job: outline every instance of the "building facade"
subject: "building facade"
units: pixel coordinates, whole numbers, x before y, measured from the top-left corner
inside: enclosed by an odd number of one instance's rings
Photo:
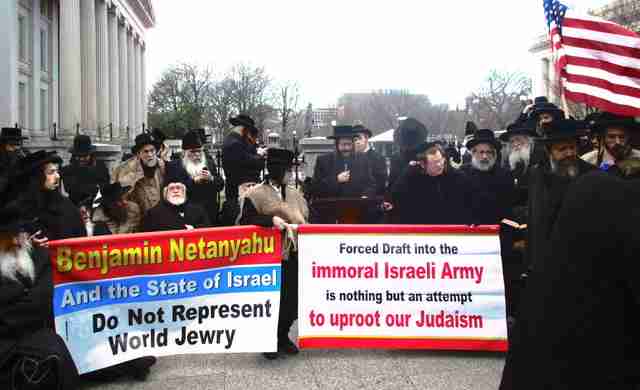
[[[29,140],[24,143],[27,149],[46,148],[65,152],[77,132],[89,135],[106,150],[118,150],[122,147],[128,147],[146,123],[146,54],[145,31],[155,25],[155,14],[150,0],[2,0],[0,4],[0,24],[3,33],[0,37],[0,124],[4,127],[20,126]]]

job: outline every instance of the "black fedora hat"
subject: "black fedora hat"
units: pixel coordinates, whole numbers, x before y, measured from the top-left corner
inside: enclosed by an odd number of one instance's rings
[[[369,138],[373,136],[372,132],[367,128],[364,126],[360,124],[353,126],[353,132],[356,134],[366,134]]]
[[[601,112],[588,116],[585,120],[587,121],[592,132],[601,134],[608,128],[614,127],[623,129],[629,131],[636,131],[640,130],[640,124],[633,117],[623,116],[608,112]]]
[[[0,143],[15,142],[20,142],[29,138],[22,136],[22,132],[21,128],[9,127],[3,127],[0,132]]]
[[[413,151],[416,155],[416,156],[420,154],[424,153],[431,148],[435,146],[437,146],[444,147],[444,143],[440,140],[434,140],[432,141],[428,141],[421,143],[414,148]]]
[[[530,117],[536,118],[543,113],[548,113],[552,115],[555,120],[560,120],[565,118],[565,114],[564,111],[554,104],[547,101],[542,101],[534,105],[530,113]]]
[[[475,133],[478,129],[475,123],[471,121],[467,121],[465,125],[465,136],[469,136],[475,134]]]
[[[191,130],[186,133],[182,138],[182,149],[187,150],[199,148],[202,148],[203,144],[203,140],[197,130]]]
[[[334,132],[333,135],[326,137],[329,139],[350,138],[353,138],[356,134],[354,131],[354,127],[350,125],[340,125],[338,126],[334,126],[333,129]]]
[[[39,150],[26,156],[19,160],[16,166],[15,173],[15,177],[20,177],[33,174],[32,173],[40,167],[48,163],[62,164],[62,160],[55,151],[50,152],[43,150]]]
[[[94,152],[95,152],[96,148],[92,143],[90,136],[82,134],[74,136],[73,142],[73,146],[68,150],[72,155],[85,156]]]
[[[250,130],[254,134],[260,133],[258,128],[257,128],[254,120],[249,116],[244,114],[240,114],[235,117],[230,117],[229,122],[234,126],[241,126],[246,128]]]
[[[528,120],[516,122],[511,124],[507,126],[507,131],[500,135],[499,139],[504,142],[509,142],[510,138],[513,136],[519,135],[531,137],[536,137],[538,136],[535,130],[536,126],[535,121],[529,118]]]
[[[487,129],[478,129],[474,134],[470,140],[466,143],[465,147],[470,150],[474,147],[479,144],[484,143],[492,145],[495,149],[499,151],[502,145],[498,139],[496,139],[493,130]]]
[[[291,151],[286,149],[274,148],[269,148],[267,152],[267,165],[291,166],[294,165],[295,154]]]
[[[549,125],[542,137],[537,140],[544,143],[550,143],[569,140],[573,139],[577,139],[587,134],[585,131],[588,125],[585,121],[579,121],[571,119],[563,119],[555,121]]]
[[[157,148],[157,140],[149,133],[145,133],[138,134],[135,138],[135,143],[133,147],[132,146],[132,151],[135,155],[142,148],[147,145],[152,145]]]
[[[100,191],[101,197],[97,199],[95,203],[99,205],[111,204],[119,199],[131,189],[131,186],[122,186],[117,180],[116,182],[102,186]]]
[[[31,220],[25,216],[24,211],[20,208],[16,202],[12,202],[7,205],[3,206],[0,210],[0,232],[5,233],[18,233],[25,230],[25,224]]]

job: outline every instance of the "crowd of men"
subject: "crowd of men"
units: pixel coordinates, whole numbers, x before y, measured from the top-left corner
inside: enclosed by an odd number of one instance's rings
[[[70,150],[71,160],[66,166],[55,152],[23,153],[21,129],[4,128],[0,136],[0,323],[0,386],[17,381],[33,386],[59,384],[68,389],[76,379],[75,368],[63,343],[53,330],[51,312],[51,271],[45,251],[49,241],[67,238],[247,224],[278,228],[283,233],[283,278],[278,333],[278,352],[263,354],[269,359],[299,352],[287,333],[297,317],[297,265],[296,226],[307,223],[355,223],[501,225],[501,241],[511,347],[502,388],[533,388],[531,355],[547,362],[548,370],[567,380],[578,367],[573,365],[556,369],[551,362],[559,349],[545,348],[536,326],[545,315],[538,298],[550,290],[545,290],[550,264],[561,264],[553,251],[561,220],[570,216],[565,202],[581,184],[580,177],[597,170],[598,185],[622,186],[619,180],[637,177],[640,170],[640,151],[632,148],[632,136],[640,127],[633,119],[609,113],[594,114],[583,121],[566,118],[562,110],[540,97],[498,138],[490,129],[475,129],[465,142],[466,153],[438,141],[425,142],[429,133],[424,125],[411,117],[402,122],[394,135],[397,151],[389,163],[368,144],[373,133],[363,125],[334,127],[335,151],[317,158],[313,178],[300,190],[291,175],[299,157],[285,149],[266,149],[259,146],[260,131],[251,117],[242,114],[230,119],[231,128],[223,142],[221,170],[206,152],[206,138],[200,130],[189,130],[182,139],[182,157],[170,160],[160,131],[137,135],[131,156],[110,173],[96,157],[95,148],[89,136],[77,135]],[[156,359],[147,356],[90,374],[91,379],[108,380],[124,375],[144,379]],[[577,336],[609,330],[632,342],[631,331],[625,327],[600,329],[595,321],[586,324],[575,334],[549,337],[559,344],[575,342]],[[621,304],[631,304],[636,285],[619,291]],[[585,304],[570,292],[558,301],[571,306]],[[584,279],[596,290],[607,292],[596,280]],[[626,189],[614,195],[605,191],[605,198],[615,202]],[[632,375],[620,368],[617,379],[628,380]],[[588,199],[595,208],[605,206],[592,199]],[[224,188],[224,205],[217,196]],[[616,230],[614,219],[606,228]],[[598,215],[602,210],[583,210]],[[595,270],[584,277],[596,277]]]

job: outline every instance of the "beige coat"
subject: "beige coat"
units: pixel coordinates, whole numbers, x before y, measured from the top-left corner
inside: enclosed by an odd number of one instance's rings
[[[112,183],[117,181],[123,186],[131,186],[131,189],[127,195],[127,199],[136,203],[140,206],[140,212],[143,215],[150,209],[159,203],[162,197],[162,189],[165,172],[165,163],[162,159],[158,159],[158,168],[153,178],[145,178],[142,166],[137,157],[132,157],[117,167],[112,174]]]
[[[598,155],[598,150],[594,150],[580,157],[582,160],[589,163],[593,165],[597,165]],[[602,162],[606,162],[611,165],[615,165],[615,160],[608,151],[604,148],[603,153]],[[640,151],[635,149],[631,149],[631,153],[627,158],[636,159],[640,159]]]

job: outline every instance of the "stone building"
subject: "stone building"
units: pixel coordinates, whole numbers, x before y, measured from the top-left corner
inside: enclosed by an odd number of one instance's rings
[[[549,39],[547,34],[543,34],[536,39],[529,51],[533,54],[539,65],[538,70],[532,75],[533,83],[533,91],[535,96],[547,96],[553,102],[560,103],[559,90],[555,84],[556,76],[552,58]],[[602,7],[588,12],[591,14],[622,25],[635,31],[640,33],[640,0],[615,0]]]
[[[59,151],[64,155],[77,131],[88,134],[99,144],[98,152],[112,154],[127,148],[146,122],[146,56],[145,31],[155,25],[155,17],[151,0],[1,0],[0,6],[0,124],[4,127],[18,125],[29,139],[24,145],[29,149],[45,148]]]

